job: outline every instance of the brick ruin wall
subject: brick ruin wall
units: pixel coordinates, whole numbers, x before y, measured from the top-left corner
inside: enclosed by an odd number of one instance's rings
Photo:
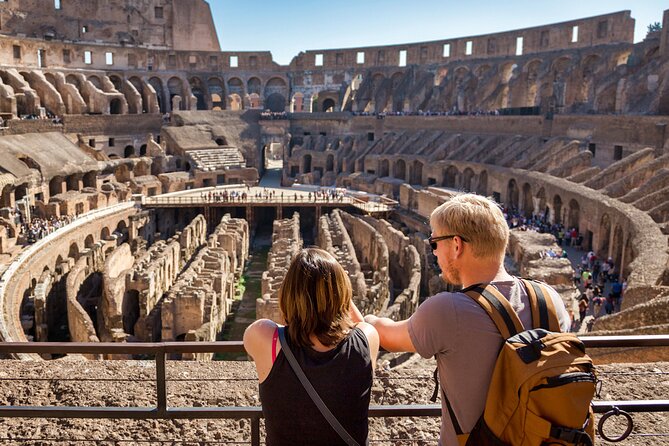
[[[278,304],[278,292],[292,260],[302,248],[303,242],[300,233],[300,214],[296,212],[291,219],[274,220],[273,226],[272,243],[268,256],[267,270],[262,273],[261,291],[262,297],[256,300],[256,315],[257,319],[265,318],[270,319],[278,323],[284,323]]]
[[[340,215],[344,226],[351,239],[361,270],[365,278],[367,293],[362,300],[355,303],[363,314],[376,313],[387,306],[390,297],[389,282],[389,254],[386,242],[380,233],[362,219],[342,211]]]

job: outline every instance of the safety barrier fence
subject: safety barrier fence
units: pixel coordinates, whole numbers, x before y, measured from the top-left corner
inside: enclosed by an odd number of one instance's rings
[[[261,407],[167,407],[167,389],[166,362],[169,354],[198,353],[236,353],[245,352],[241,342],[166,342],[162,343],[0,343],[0,355],[14,355],[30,353],[43,354],[84,354],[153,356],[156,364],[155,384],[156,400],[154,407],[74,407],[52,406],[0,406],[0,418],[104,419],[166,420],[187,419],[249,419],[251,426],[251,446],[261,445],[260,421],[263,417]],[[602,414],[598,427],[599,435],[610,441],[622,441],[632,432],[633,420],[630,413],[655,412],[669,412],[669,400],[649,400],[603,401],[593,401],[594,412]],[[589,336],[580,338],[588,348],[669,347],[669,335],[652,335],[648,336]],[[441,407],[437,405],[371,405],[369,412],[369,417],[441,417]],[[623,416],[628,426],[623,434],[613,439],[603,433],[604,421],[612,416]]]
[[[168,207],[183,206],[244,206],[248,205],[283,206],[289,206],[298,204],[301,206],[336,205],[347,205],[354,206],[371,213],[384,212],[389,212],[397,207],[397,202],[387,199],[382,199],[378,201],[365,201],[355,197],[346,196],[331,198],[311,198],[302,194],[293,195],[289,193],[282,196],[276,194],[272,197],[247,195],[246,197],[211,198],[207,196],[144,197],[142,204],[149,207],[155,206],[159,207],[164,206]]]

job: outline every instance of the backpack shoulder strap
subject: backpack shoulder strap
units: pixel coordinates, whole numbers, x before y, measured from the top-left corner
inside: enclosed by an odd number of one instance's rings
[[[499,292],[496,287],[489,284],[479,284],[467,288],[461,291],[479,304],[488,314],[496,326],[503,338],[507,339],[516,334],[524,331],[523,325],[506,297]]]
[[[520,278],[520,280],[526,289],[529,299],[531,305],[533,328],[542,328],[550,331],[557,332],[561,332],[558,316],[552,299],[545,285],[535,281]]]

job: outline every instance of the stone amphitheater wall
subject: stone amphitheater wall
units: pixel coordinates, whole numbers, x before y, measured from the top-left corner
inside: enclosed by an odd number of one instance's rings
[[[371,277],[367,277],[367,297],[362,301],[356,303],[362,313],[377,313],[387,306],[390,297],[389,282],[389,256],[388,247],[381,234],[370,225],[361,219],[340,210],[343,224],[351,238],[357,257],[363,271],[367,270]]]
[[[128,303],[125,301],[126,281],[126,273],[133,268],[134,260],[129,244],[125,243],[114,249],[107,255],[102,273],[103,277],[103,291],[101,308],[105,319],[105,325],[111,330],[124,330],[124,326],[123,322],[124,314],[128,311],[127,307]],[[104,342],[110,339],[103,339]]]
[[[389,256],[389,271],[390,289],[401,290],[399,294],[393,296],[392,300],[379,314],[397,320],[406,319],[412,315],[418,306],[420,297],[421,275],[422,266],[421,259],[417,250],[412,244],[410,238],[395,228],[387,221],[367,217],[363,219],[376,230],[387,244]]]
[[[284,323],[278,304],[278,293],[282,282],[293,258],[304,245],[300,235],[300,214],[296,212],[291,219],[274,220],[273,226],[272,245],[268,257],[267,270],[262,274],[261,291],[262,297],[256,300],[256,319],[266,318],[279,323]]]
[[[19,318],[22,297],[26,290],[32,290],[34,286],[33,282],[35,271],[48,271],[53,272],[57,266],[69,257],[77,260],[86,247],[86,243],[91,246],[102,238],[102,234],[109,234],[116,228],[120,230],[127,228],[129,219],[137,210],[132,203],[124,203],[108,208],[95,211],[76,220],[72,223],[39,241],[26,250],[8,269],[3,276],[0,285],[0,313],[3,317],[0,321],[0,334],[3,341],[25,342],[26,338],[21,326]]]

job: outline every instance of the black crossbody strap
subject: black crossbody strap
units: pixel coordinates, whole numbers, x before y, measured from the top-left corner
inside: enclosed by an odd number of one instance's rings
[[[321,413],[332,427],[349,446],[360,446],[339,422],[322,400],[300,366],[293,354],[286,340],[285,333],[285,327],[279,327],[278,331],[281,347],[291,367],[314,403],[315,403]]]

